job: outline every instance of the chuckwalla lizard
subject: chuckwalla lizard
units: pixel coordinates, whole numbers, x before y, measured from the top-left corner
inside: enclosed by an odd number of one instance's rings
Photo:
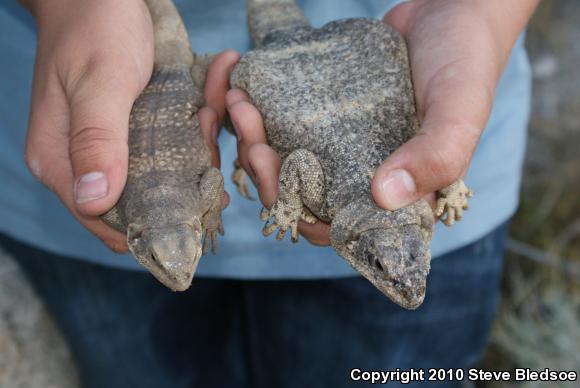
[[[189,287],[202,253],[206,251],[211,240],[213,251],[216,246],[216,232],[223,234],[221,218],[221,207],[224,194],[223,178],[218,169],[212,167],[210,153],[202,135],[198,113],[204,102],[202,93],[209,57],[197,56],[192,53],[187,32],[179,15],[171,0],[146,0],[153,21],[155,40],[154,69],[149,83],[134,103],[130,117],[129,130],[129,167],[126,185],[119,201],[111,211],[102,217],[109,225],[126,234],[129,247],[136,260],[145,267],[161,282],[172,290],[181,291]]]
[[[268,221],[263,231],[266,236],[279,229],[278,240],[290,229],[293,242],[298,240],[298,220],[314,223],[318,219],[331,223],[331,244],[344,259],[390,299],[408,309],[415,309],[422,303],[426,290],[426,281],[430,266],[430,243],[435,219],[432,210],[425,200],[421,200],[397,211],[387,211],[377,206],[371,195],[371,182],[375,169],[396,149],[417,133],[418,124],[406,44],[402,36],[390,27],[377,20],[353,19],[334,21],[318,29],[312,27],[294,0],[248,0],[249,29],[256,48],[244,56],[231,74],[231,86],[247,91],[253,103],[263,116],[269,145],[284,158],[279,181],[279,196],[271,209],[262,211],[261,217]],[[446,224],[452,224],[467,206],[466,197],[472,195],[462,181],[458,181],[439,192],[437,217],[447,213]]]

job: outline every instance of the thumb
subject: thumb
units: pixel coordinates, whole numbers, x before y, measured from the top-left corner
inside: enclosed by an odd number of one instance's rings
[[[93,216],[100,215],[112,208],[119,198],[126,182],[128,159],[128,125],[131,108],[136,95],[118,79],[99,80],[90,78],[82,81],[69,96],[70,120],[70,129],[69,152],[74,178],[74,198],[78,211],[83,214]]]
[[[429,194],[448,186],[465,174],[490,112],[491,104],[491,93],[482,92],[483,88],[479,88],[480,92],[474,91],[473,85],[458,83],[450,86],[440,98],[433,93],[431,99],[432,103],[428,105],[421,128],[417,135],[395,151],[376,171],[372,184],[373,196],[378,205],[386,209],[395,210],[405,206]]]

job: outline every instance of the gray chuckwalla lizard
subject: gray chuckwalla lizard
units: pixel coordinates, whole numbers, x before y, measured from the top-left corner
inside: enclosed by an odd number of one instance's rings
[[[277,238],[281,239],[289,229],[294,242],[298,240],[298,220],[314,223],[317,219],[331,223],[331,244],[344,259],[390,299],[408,309],[415,309],[423,302],[430,265],[430,244],[435,218],[432,210],[426,201],[420,200],[398,211],[387,211],[377,206],[371,195],[371,182],[375,169],[396,149],[415,135],[419,127],[406,45],[402,35],[376,19],[350,19],[331,22],[318,29],[312,27],[294,0],[248,0],[248,20],[250,32],[256,48],[243,56],[231,75],[231,86],[245,90],[263,118],[269,144],[283,159],[279,182],[278,198],[271,208],[262,210],[261,218],[267,222],[262,233],[268,235],[278,230]],[[438,192],[436,215],[450,225],[461,218],[462,210],[467,208],[466,198],[472,194],[461,180]]]
[[[175,291],[183,291],[189,287],[201,256],[208,249],[210,242],[214,251],[216,246],[216,232],[223,234],[221,211],[224,194],[223,178],[218,169],[212,167],[210,152],[202,135],[198,112],[204,104],[202,90],[210,57],[194,55],[191,50],[188,35],[176,8],[170,0],[146,0],[153,21],[155,40],[154,68],[150,81],[133,105],[129,125],[129,162],[126,186],[116,206],[101,218],[108,224],[126,234],[129,248],[138,262],[145,267],[164,285]]]

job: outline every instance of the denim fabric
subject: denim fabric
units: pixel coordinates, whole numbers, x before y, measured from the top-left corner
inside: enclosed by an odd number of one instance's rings
[[[218,279],[195,279],[191,288],[183,293],[171,293],[147,274],[111,268],[74,260],[67,260],[0,235],[0,243],[14,255],[54,315],[76,356],[86,388],[108,388],[265,387],[358,387],[366,384],[350,381],[351,368],[380,370],[471,367],[481,358],[497,306],[507,223],[477,241],[433,261],[425,303],[417,311],[405,311],[389,301],[364,279],[253,281]],[[429,386],[453,387],[455,383],[441,382]],[[428,384],[410,384],[406,387],[424,386]]]

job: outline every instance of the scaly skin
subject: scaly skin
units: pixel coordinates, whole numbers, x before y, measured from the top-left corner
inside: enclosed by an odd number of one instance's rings
[[[210,152],[203,137],[197,112],[204,103],[200,85],[194,85],[194,79],[204,79],[203,66],[196,66],[207,61],[201,57],[199,63],[191,52],[186,31],[176,10],[170,0],[147,0],[155,30],[155,60],[153,73],[150,82],[135,102],[131,113],[129,127],[129,169],[125,189],[116,207],[102,218],[110,225],[127,234],[129,248],[138,262],[144,266],[161,282],[172,290],[181,291],[189,287],[200,258],[210,241],[215,250],[216,231],[223,234],[221,220],[221,206],[224,194],[222,174],[211,166]]]
[[[231,86],[245,90],[263,117],[268,143],[283,158],[278,198],[271,209],[261,212],[262,219],[272,221],[263,228],[266,236],[279,229],[277,238],[281,239],[289,229],[295,242],[298,238],[298,221],[315,222],[316,218],[331,223],[331,242],[336,251],[383,293],[395,302],[408,309],[415,309],[423,302],[430,265],[430,244],[434,221],[433,212],[423,199],[398,211],[391,212],[378,207],[371,197],[371,182],[375,169],[396,149],[417,133],[418,123],[405,41],[396,31],[376,20],[354,19],[332,22],[319,29],[312,28],[293,0],[248,0],[250,30],[257,48],[243,57],[231,75]],[[465,197],[469,193],[463,184],[456,184],[439,197],[439,216],[447,215],[450,224],[466,206]]]

